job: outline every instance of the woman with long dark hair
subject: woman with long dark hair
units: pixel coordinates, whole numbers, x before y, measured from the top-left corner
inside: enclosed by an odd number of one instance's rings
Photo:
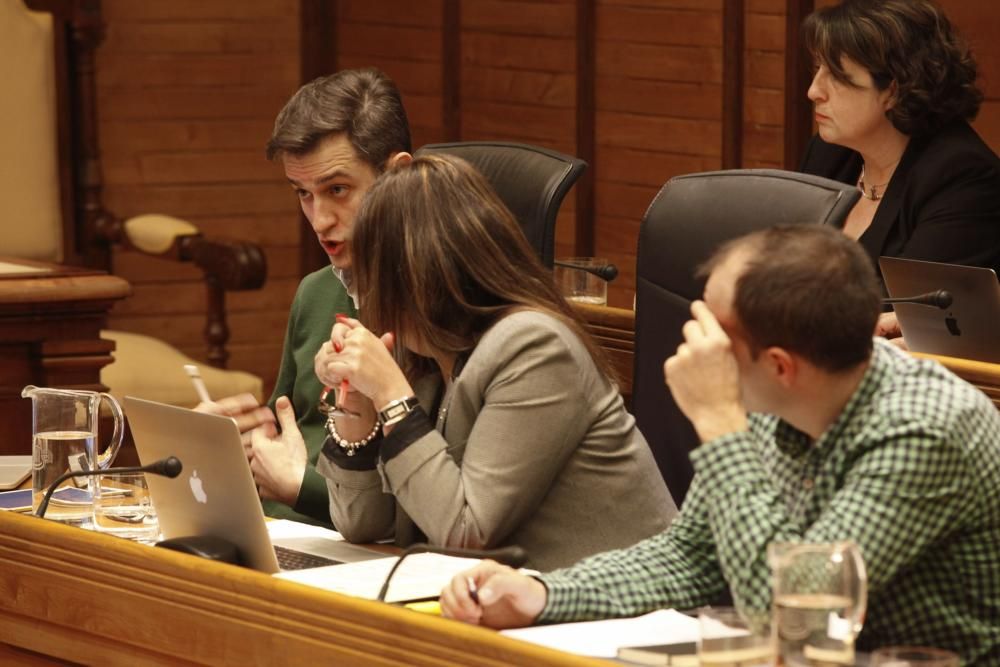
[[[316,360],[316,373],[327,386],[345,389],[339,406],[358,415],[333,417],[318,470],[328,478],[333,523],[348,540],[365,542],[394,536],[398,545],[424,538],[437,545],[481,548],[516,544],[526,549],[533,567],[560,567],[595,552],[628,545],[664,529],[676,511],[648,447],[624,406],[610,367],[529,246],[515,220],[480,174],[459,158],[426,155],[382,176],[370,191],[358,216],[353,243],[362,319],[340,318]]]

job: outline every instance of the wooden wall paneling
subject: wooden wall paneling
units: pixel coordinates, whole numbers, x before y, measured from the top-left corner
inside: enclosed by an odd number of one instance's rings
[[[338,67],[337,42],[337,3],[326,0],[300,0],[300,35],[299,79],[301,84],[337,71]],[[303,277],[329,263],[329,259],[316,240],[316,235],[307,219],[301,212],[298,216],[299,224],[299,275]]]
[[[572,155],[581,155],[580,135],[587,135],[586,127],[579,127],[580,114],[586,116],[586,103],[580,96],[579,63],[587,54],[581,53],[578,28],[580,4],[577,0],[557,0],[553,2],[462,0],[461,25],[461,131],[463,140],[503,140],[534,144]],[[556,257],[576,254],[577,216],[592,207],[581,205],[577,184],[564,200],[556,226]]]
[[[596,68],[595,64],[596,0],[576,0],[576,51],[577,55],[576,78],[576,155],[587,162],[589,167],[575,186],[576,194],[576,210],[574,256],[593,256],[595,251],[594,231],[595,213],[594,209],[595,203],[594,187],[598,166],[595,161],[596,101]]]
[[[631,308],[633,300],[635,251],[638,226],[649,203],[662,184],[677,174],[720,168],[722,150],[722,2],[688,2],[668,0],[657,2],[622,2],[615,0],[599,0],[596,13],[595,58],[596,90],[595,139],[595,253],[616,262],[621,273],[609,289],[609,304]]]
[[[811,58],[801,46],[801,27],[803,20],[814,10],[814,0],[786,0],[785,65],[784,130],[783,134],[784,150],[783,164],[786,169],[795,170],[800,162],[806,145],[813,132],[813,120],[812,107],[807,98],[807,93],[812,77],[812,67]]]
[[[784,83],[785,15],[784,6],[780,0],[747,0],[745,7],[744,54],[744,113],[742,133],[743,145],[742,166],[748,168],[779,168],[783,166]]]
[[[462,135],[461,122],[461,91],[462,79],[461,56],[461,0],[442,0],[442,65],[441,69],[442,87],[442,122],[445,140],[449,142],[459,141]]]
[[[744,60],[745,4],[743,0],[725,0],[722,13],[723,25],[722,45],[723,53],[722,138],[722,168],[727,169],[735,169],[742,166],[742,144],[744,113]]]
[[[978,83],[984,94],[984,101],[979,114],[973,125],[987,143],[996,152],[1000,152],[1000,43],[997,38],[1000,33],[1000,4],[992,0],[938,0],[941,7],[970,47],[979,69]]]
[[[107,38],[97,50],[96,73],[100,149],[104,166],[104,201],[121,218],[153,211],[187,218],[214,236],[244,238],[261,245],[268,258],[270,280],[261,291],[228,298],[232,350],[243,350],[231,358],[230,367],[254,372],[263,377],[266,393],[273,383],[280,357],[272,348],[283,339],[284,325],[273,325],[286,317],[292,294],[281,282],[298,278],[298,207],[278,167],[267,162],[262,151],[271,131],[275,115],[300,82],[300,2],[296,0],[222,0],[215,2],[136,3],[129,0],[103,0],[102,9]],[[199,271],[116,250],[113,260],[116,272],[135,286],[135,296],[114,309],[108,323],[115,328],[155,334],[197,359],[205,359],[205,348],[190,341],[191,324],[204,317],[204,288]]]
[[[340,0],[338,20],[338,63],[341,68],[377,67],[386,73],[400,89],[408,117],[414,149],[427,143],[446,141],[449,137],[444,110],[449,96],[455,95],[455,89],[445,85],[445,66],[456,67],[446,63],[445,52],[451,37],[445,29],[445,21],[455,21],[455,13],[459,11],[457,0],[418,0],[410,2],[403,0]],[[453,131],[455,118],[448,121]],[[455,84],[461,88],[461,80]]]

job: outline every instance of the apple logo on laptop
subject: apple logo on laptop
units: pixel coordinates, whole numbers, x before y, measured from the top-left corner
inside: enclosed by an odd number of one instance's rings
[[[958,325],[957,320],[953,317],[946,317],[944,321],[947,329],[951,335],[956,336],[960,336],[962,335]]]
[[[197,470],[194,470],[189,480],[190,487],[196,501],[203,504],[207,503],[207,495],[203,488],[203,482],[198,476]]]

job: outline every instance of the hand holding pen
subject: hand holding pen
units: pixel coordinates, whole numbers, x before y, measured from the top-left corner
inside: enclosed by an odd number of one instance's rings
[[[495,628],[521,627],[532,624],[545,606],[547,598],[547,590],[539,580],[491,560],[484,560],[471,569],[458,574],[442,590],[440,600],[442,615],[448,618]]]
[[[413,395],[413,390],[392,353],[396,337],[391,333],[385,333],[380,336],[369,330],[360,321],[339,314],[329,341],[324,344],[316,357],[316,374],[325,385],[332,388],[341,387],[344,379],[349,381],[350,395],[367,397],[377,408],[399,398]],[[352,399],[350,405],[357,408],[358,403]]]
[[[188,363],[183,368],[190,378],[201,402],[193,410],[200,412],[228,416],[235,420],[240,431],[244,446],[249,448],[250,442],[250,433],[253,429],[263,426],[268,434],[276,433],[275,416],[269,408],[259,404],[257,397],[249,393],[245,393],[214,400],[210,396],[197,366]]]

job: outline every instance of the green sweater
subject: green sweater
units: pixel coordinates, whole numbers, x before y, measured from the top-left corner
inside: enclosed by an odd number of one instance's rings
[[[314,372],[314,355],[328,339],[337,313],[343,313],[356,318],[357,312],[344,286],[329,267],[325,267],[303,278],[299,286],[290,311],[279,373],[269,404],[273,411],[276,400],[284,394],[291,399],[308,452],[308,463],[297,500],[293,508],[276,501],[263,501],[264,511],[268,516],[324,525],[330,525],[329,506],[326,480],[316,471],[315,466],[327,434],[324,428],[325,419],[316,408],[322,385]]]

